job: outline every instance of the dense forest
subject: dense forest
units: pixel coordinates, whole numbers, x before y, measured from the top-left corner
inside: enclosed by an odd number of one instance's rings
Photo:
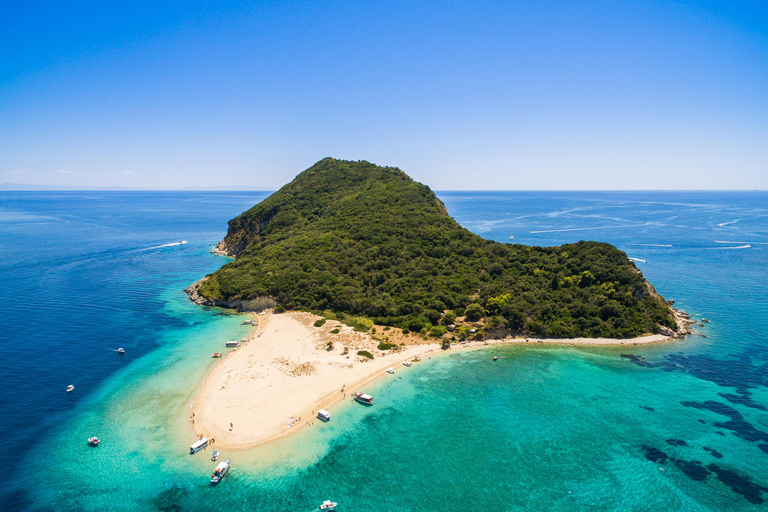
[[[659,331],[659,326],[677,327],[670,308],[622,251],[606,243],[582,242],[555,247],[533,247],[489,241],[464,229],[449,216],[443,204],[428,187],[414,181],[397,168],[326,158],[303,172],[290,183],[229,223],[229,231],[218,247],[237,258],[202,281],[197,293],[211,300],[252,299],[271,296],[281,308],[366,316],[379,324],[420,332],[445,332],[434,328],[465,315],[470,321],[485,318],[485,325],[523,334],[556,337],[630,337]]]

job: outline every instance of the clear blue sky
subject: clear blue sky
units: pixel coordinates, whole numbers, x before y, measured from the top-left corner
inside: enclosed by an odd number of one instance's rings
[[[69,186],[108,186],[158,188],[236,186],[275,189],[326,155],[396,166],[435,189],[768,189],[768,2],[558,1],[453,1],[245,2],[42,2],[13,0],[0,3],[0,181]]]

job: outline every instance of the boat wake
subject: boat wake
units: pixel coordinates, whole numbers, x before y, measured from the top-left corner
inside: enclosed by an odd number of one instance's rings
[[[635,261],[640,262],[647,263],[647,260],[637,258],[629,257],[629,259]]]
[[[721,250],[738,249],[745,249],[753,247],[749,243],[744,245],[729,247],[717,247],[712,249],[715,249]]]
[[[164,244],[156,246],[153,246],[146,249],[145,250],[157,249],[160,248],[176,246],[186,244],[187,242],[186,240],[182,240],[182,241]]]

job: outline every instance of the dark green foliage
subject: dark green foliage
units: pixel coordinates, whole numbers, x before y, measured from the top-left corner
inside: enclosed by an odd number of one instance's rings
[[[326,319],[325,318],[321,318],[314,322],[314,326],[317,327],[321,327],[326,323]]]
[[[395,347],[397,345],[385,342],[381,342],[377,345],[378,350],[390,350],[390,349]]]
[[[363,350],[361,350],[357,352],[357,355],[365,357],[369,359],[374,359],[374,357],[370,352]]]
[[[275,314],[276,313],[282,313],[286,311],[286,309],[284,306],[280,305],[274,309]]]
[[[341,331],[337,328],[334,329],[329,332],[332,334],[337,334]]]
[[[441,319],[441,323],[444,325],[448,325],[453,324],[456,320],[456,315],[454,312],[450,311],[446,313],[445,313]]]
[[[479,304],[473,303],[466,308],[465,313],[466,320],[471,321],[477,321],[481,319],[484,315],[484,311],[483,307]]]
[[[404,332],[427,332],[440,322],[440,313],[447,309],[479,319],[487,310],[514,331],[561,337],[630,337],[658,330],[658,325],[675,326],[671,311],[625,254],[607,243],[585,242],[545,248],[506,244],[485,240],[461,227],[449,217],[443,205],[428,187],[415,182],[398,169],[325,158],[268,198],[230,222],[225,244],[238,258],[225,265],[198,288],[201,295],[214,299],[250,299],[272,296],[282,308],[321,312],[330,319],[332,315],[361,331],[370,329],[374,322],[404,328]]]

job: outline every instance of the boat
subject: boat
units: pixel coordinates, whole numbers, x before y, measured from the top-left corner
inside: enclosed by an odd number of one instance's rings
[[[121,347],[117,349],[117,352],[120,354],[125,354],[125,352],[124,348]]]
[[[178,243],[182,244],[186,244],[187,242],[186,240],[182,240]]]
[[[207,448],[208,442],[208,437],[204,437],[194,443],[190,446],[190,454],[194,454],[203,449]]]
[[[71,385],[67,386],[67,392],[72,392],[74,389],[74,385]]]
[[[99,438],[94,436],[95,437],[92,437],[88,438],[88,444],[94,447],[98,446],[100,444],[100,440]]]
[[[407,367],[410,367],[412,363],[409,361],[404,361],[402,364]]]
[[[220,358],[221,356],[221,354],[217,352],[213,353],[212,357],[215,358]]]
[[[498,360],[498,356],[494,356],[493,359],[494,361]]]
[[[337,505],[337,503],[329,500],[326,500],[320,505],[319,510],[324,511],[333,511]]]
[[[227,341],[226,343],[226,347],[231,348],[235,348],[239,346],[240,344],[240,342],[236,341]]]
[[[385,371],[390,374],[394,374],[395,373],[394,369],[390,368],[389,368]]]
[[[419,356],[415,356],[412,361],[413,362],[417,362],[421,361],[421,358]]]
[[[370,395],[362,393],[354,393],[354,399],[360,403],[364,404],[365,405],[373,405],[374,403],[374,398]]]
[[[321,409],[318,411],[317,418],[321,420],[326,422],[330,420],[331,418],[331,414],[327,410]]]
[[[216,461],[218,459],[219,453],[218,451],[214,451],[211,459],[212,461]]]
[[[231,460],[227,459],[218,465],[215,469],[212,475],[211,480],[211,484],[217,484],[229,470],[231,464]]]

